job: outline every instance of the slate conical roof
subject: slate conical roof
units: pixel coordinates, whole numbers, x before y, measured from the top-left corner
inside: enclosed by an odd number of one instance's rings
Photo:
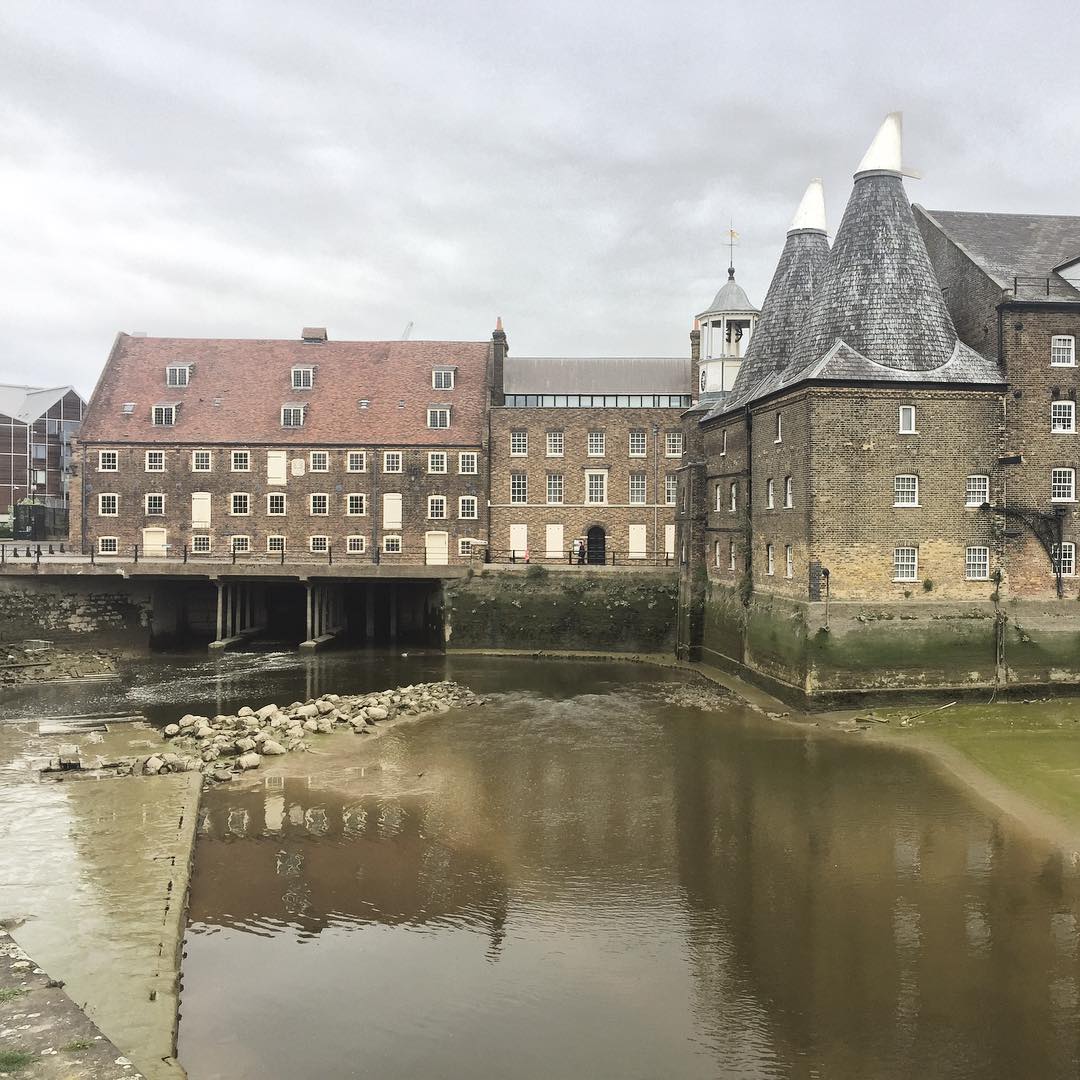
[[[699,317],[716,314],[751,313],[755,314],[760,310],[752,304],[741,286],[736,282],[734,267],[728,267],[728,279],[718,292],[712,303]]]
[[[817,291],[781,385],[809,377],[912,381],[1000,381],[1000,369],[959,342],[903,185],[900,162],[899,117],[895,113],[888,118],[861,163],[852,192]]]
[[[731,392],[708,413],[706,419],[742,406],[768,390],[787,366],[800,328],[804,321],[829,252],[821,180],[815,179],[810,184],[797,210],[763,304],[760,317]]]

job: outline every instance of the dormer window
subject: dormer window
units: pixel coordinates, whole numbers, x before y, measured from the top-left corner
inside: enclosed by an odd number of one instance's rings
[[[292,389],[311,389],[313,386],[315,367],[305,366],[300,366],[292,368]]]
[[[174,403],[172,404],[159,404],[154,406],[152,412],[152,423],[156,426],[173,426],[175,422],[178,405]]]
[[[428,427],[434,429],[445,429],[450,427],[450,408],[428,408]]]
[[[305,406],[302,404],[294,404],[283,405],[281,412],[281,426],[288,428],[298,428],[303,426],[305,417]]]
[[[450,390],[454,388],[455,378],[455,369],[451,367],[446,368],[437,368],[432,371],[432,385],[433,389]]]
[[[185,387],[189,384],[191,368],[190,365],[173,364],[168,366],[166,370],[166,381],[168,387]]]

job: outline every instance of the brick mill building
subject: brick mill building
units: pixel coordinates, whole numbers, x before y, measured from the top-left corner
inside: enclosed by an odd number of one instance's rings
[[[466,562],[475,543],[486,539],[486,411],[492,348],[490,342],[334,342],[322,328],[307,328],[297,340],[209,340],[118,336],[87,411],[79,446],[80,465],[73,494],[72,542],[99,556],[128,555],[138,546],[144,557],[278,557],[293,560],[447,564]]]
[[[16,504],[32,503],[46,510],[59,513],[59,535],[66,535],[67,527],[63,517],[68,505],[68,482],[72,438],[78,433],[85,405],[80,395],[70,386],[45,389],[37,387],[0,385],[0,521],[12,525]]]
[[[1069,357],[1076,324],[1067,282],[1074,232],[1058,224],[1056,242],[1034,259],[1012,255],[1016,296],[990,268],[994,244],[984,223],[983,262],[959,236],[973,215],[914,214],[903,189],[899,115],[888,117],[857,170],[853,191],[831,249],[827,248],[823,204],[813,185],[797,214],[735,387],[704,416],[686,416],[689,461],[680,478],[680,653],[748,670],[782,691],[811,698],[898,688],[992,686],[1013,682],[1078,679],[1076,587],[1064,590],[1073,603],[1049,612],[1042,598],[1058,600],[1058,572],[1072,575],[1075,451],[1069,451],[1075,382]],[[1011,248],[1021,229],[1009,240],[999,235],[997,251]],[[922,235],[935,232],[933,263]],[[1024,280],[1042,274],[1040,296]],[[950,261],[956,284],[938,278]]]
[[[606,563],[665,561],[675,554],[675,475],[683,463],[684,437],[679,416],[692,402],[694,371],[687,358],[543,358],[510,356],[504,350],[502,363],[496,363],[490,414],[491,540],[493,551],[517,561]]]

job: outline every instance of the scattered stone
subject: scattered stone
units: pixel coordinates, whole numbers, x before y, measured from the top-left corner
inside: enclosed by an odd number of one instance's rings
[[[245,771],[259,767],[262,759],[260,754],[253,752],[248,752],[240,756],[237,760],[237,765]]]
[[[161,772],[165,762],[161,757],[155,755],[147,759],[144,766],[144,773],[148,775],[156,775]]]
[[[380,721],[388,719],[389,713],[387,708],[378,704],[374,704],[366,708],[366,716],[367,720]]]
[[[256,745],[255,741],[250,738],[246,737],[236,741],[235,745],[237,750],[241,753],[249,752],[255,749]]]
[[[313,733],[318,732],[319,728],[318,721],[310,717],[309,719],[305,720],[302,726],[304,730]]]
[[[178,724],[170,724],[165,727],[163,732],[166,737],[174,737],[178,735],[181,729]]]
[[[262,745],[261,752],[264,755],[271,755],[275,756],[287,753],[286,748],[277,742],[271,739],[267,739]]]

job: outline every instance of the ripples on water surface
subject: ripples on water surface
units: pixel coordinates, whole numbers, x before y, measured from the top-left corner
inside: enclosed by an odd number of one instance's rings
[[[224,1078],[707,1078],[1073,1077],[1078,1068],[1078,894],[1075,868],[986,815],[912,756],[771,724],[732,705],[708,713],[689,705],[680,676],[644,667],[431,657],[327,657],[316,662],[272,656],[228,660],[217,681],[196,661],[131,683],[128,699],[161,720],[193,705],[204,711],[450,676],[492,696],[486,707],[396,729],[366,748],[346,735],[325,755],[290,756],[275,774],[205,796],[185,962],[180,1055],[193,1080]]]

